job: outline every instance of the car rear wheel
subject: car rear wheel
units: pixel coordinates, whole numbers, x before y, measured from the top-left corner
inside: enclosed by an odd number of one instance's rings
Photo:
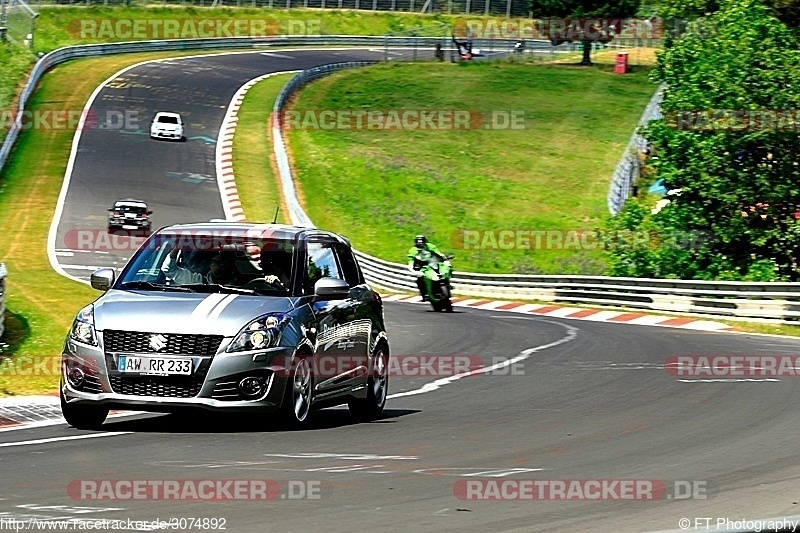
[[[388,352],[384,347],[380,346],[375,350],[373,357],[373,367],[372,372],[367,382],[367,394],[366,398],[356,399],[352,399],[347,403],[352,416],[359,420],[367,421],[377,419],[382,413],[384,409],[388,392]]]
[[[313,378],[310,364],[307,357],[302,356],[297,358],[291,370],[282,407],[281,419],[285,426],[290,429],[302,429],[311,425],[311,405],[313,398]]]
[[[107,418],[109,409],[98,406],[75,405],[67,403],[62,394],[60,398],[61,402],[61,412],[68,424],[78,429],[99,429]]]

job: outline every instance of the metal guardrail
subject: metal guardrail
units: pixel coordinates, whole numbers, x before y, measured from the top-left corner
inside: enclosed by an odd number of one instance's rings
[[[2,338],[4,331],[4,324],[5,302],[5,278],[8,273],[6,266],[2,263],[0,263],[0,338]]]
[[[719,282],[641,278],[616,278],[597,276],[519,275],[495,275],[471,273],[460,273],[456,271],[452,283],[455,294],[468,297],[518,299],[577,304],[625,307],[669,313],[706,315],[734,319],[769,319],[796,324],[800,319],[800,283],[767,283]],[[357,252],[358,260],[370,282],[381,288],[403,292],[416,291],[416,283],[404,265],[385,261]]]
[[[658,88],[649,102],[639,121],[637,128],[632,135],[613,174],[607,198],[607,203],[609,211],[613,216],[622,211],[625,201],[631,194],[633,186],[640,172],[640,154],[647,145],[647,140],[639,134],[639,130],[651,121],[662,117],[660,106],[665,85],[661,84]]]
[[[565,303],[635,308],[670,313],[707,315],[735,319],[768,319],[791,323],[800,320],[800,283],[762,283],[720,282],[589,276],[532,275],[461,273],[456,271],[452,281],[454,294],[467,297],[521,299]],[[376,287],[391,291],[417,292],[415,277],[408,271],[406,265],[387,261],[356,251],[356,255],[366,278]],[[294,224],[313,227],[313,223],[298,202],[282,134],[280,119],[273,122],[274,147],[286,200],[290,207],[290,218]],[[370,62],[353,62],[323,66],[299,73],[286,84],[276,101],[273,116],[278,117],[289,99],[296,91],[311,81],[342,69],[366,65]],[[657,115],[660,96],[657,92],[639,123],[644,124]],[[637,146],[644,141],[634,135],[630,145]]]
[[[304,86],[312,81],[341,70],[375,64],[377,61],[353,61],[326,65],[305,70],[295,75],[282,89],[276,99],[273,109],[273,122],[272,127],[276,160],[280,176],[281,184],[288,207],[290,218],[294,224],[307,227],[315,227],[300,205],[297,196],[281,127],[281,120],[282,112],[286,104],[293,94]]]

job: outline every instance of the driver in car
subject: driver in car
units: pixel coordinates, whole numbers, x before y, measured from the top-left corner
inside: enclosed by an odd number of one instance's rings
[[[274,245],[268,244],[261,249],[259,266],[264,274],[263,278],[258,278],[249,283],[265,283],[276,289],[284,290],[288,290],[290,282],[291,270],[291,254],[283,251],[276,251]]]

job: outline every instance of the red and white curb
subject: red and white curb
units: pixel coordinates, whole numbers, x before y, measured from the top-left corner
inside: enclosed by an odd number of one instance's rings
[[[58,394],[53,395],[13,396],[0,398],[0,432],[29,428],[52,426],[66,423],[61,413],[60,400]],[[132,411],[111,411],[108,418],[113,418],[133,415],[140,413]]]
[[[220,131],[216,148],[215,160],[218,185],[221,195],[226,219],[241,222],[245,221],[245,216],[235,182],[232,160],[232,143],[238,121],[237,115],[246,94],[254,85],[263,80],[275,75],[300,72],[296,70],[270,73],[254,78],[240,87],[229,104]]]
[[[58,396],[46,396],[33,396],[0,398],[0,432],[13,428],[53,425],[57,423],[64,423],[60,409],[60,402]]]
[[[570,319],[655,326],[668,327],[705,331],[740,332],[738,328],[714,321],[681,317],[675,317],[637,312],[589,309],[545,304],[538,304],[486,299],[469,299],[451,298],[453,306],[481,309],[486,310],[511,312]],[[414,295],[391,294],[382,296],[382,300],[393,302],[424,303],[420,296]]]

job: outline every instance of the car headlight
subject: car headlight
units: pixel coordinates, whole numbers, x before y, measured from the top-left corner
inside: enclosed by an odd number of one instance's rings
[[[94,326],[93,305],[91,304],[82,309],[77,315],[70,330],[69,337],[74,340],[88,345],[97,346],[97,339]]]
[[[244,327],[234,339],[226,350],[229,352],[259,350],[276,346],[279,340],[281,331],[283,327],[290,319],[285,315],[277,314],[271,314],[257,318]]]

